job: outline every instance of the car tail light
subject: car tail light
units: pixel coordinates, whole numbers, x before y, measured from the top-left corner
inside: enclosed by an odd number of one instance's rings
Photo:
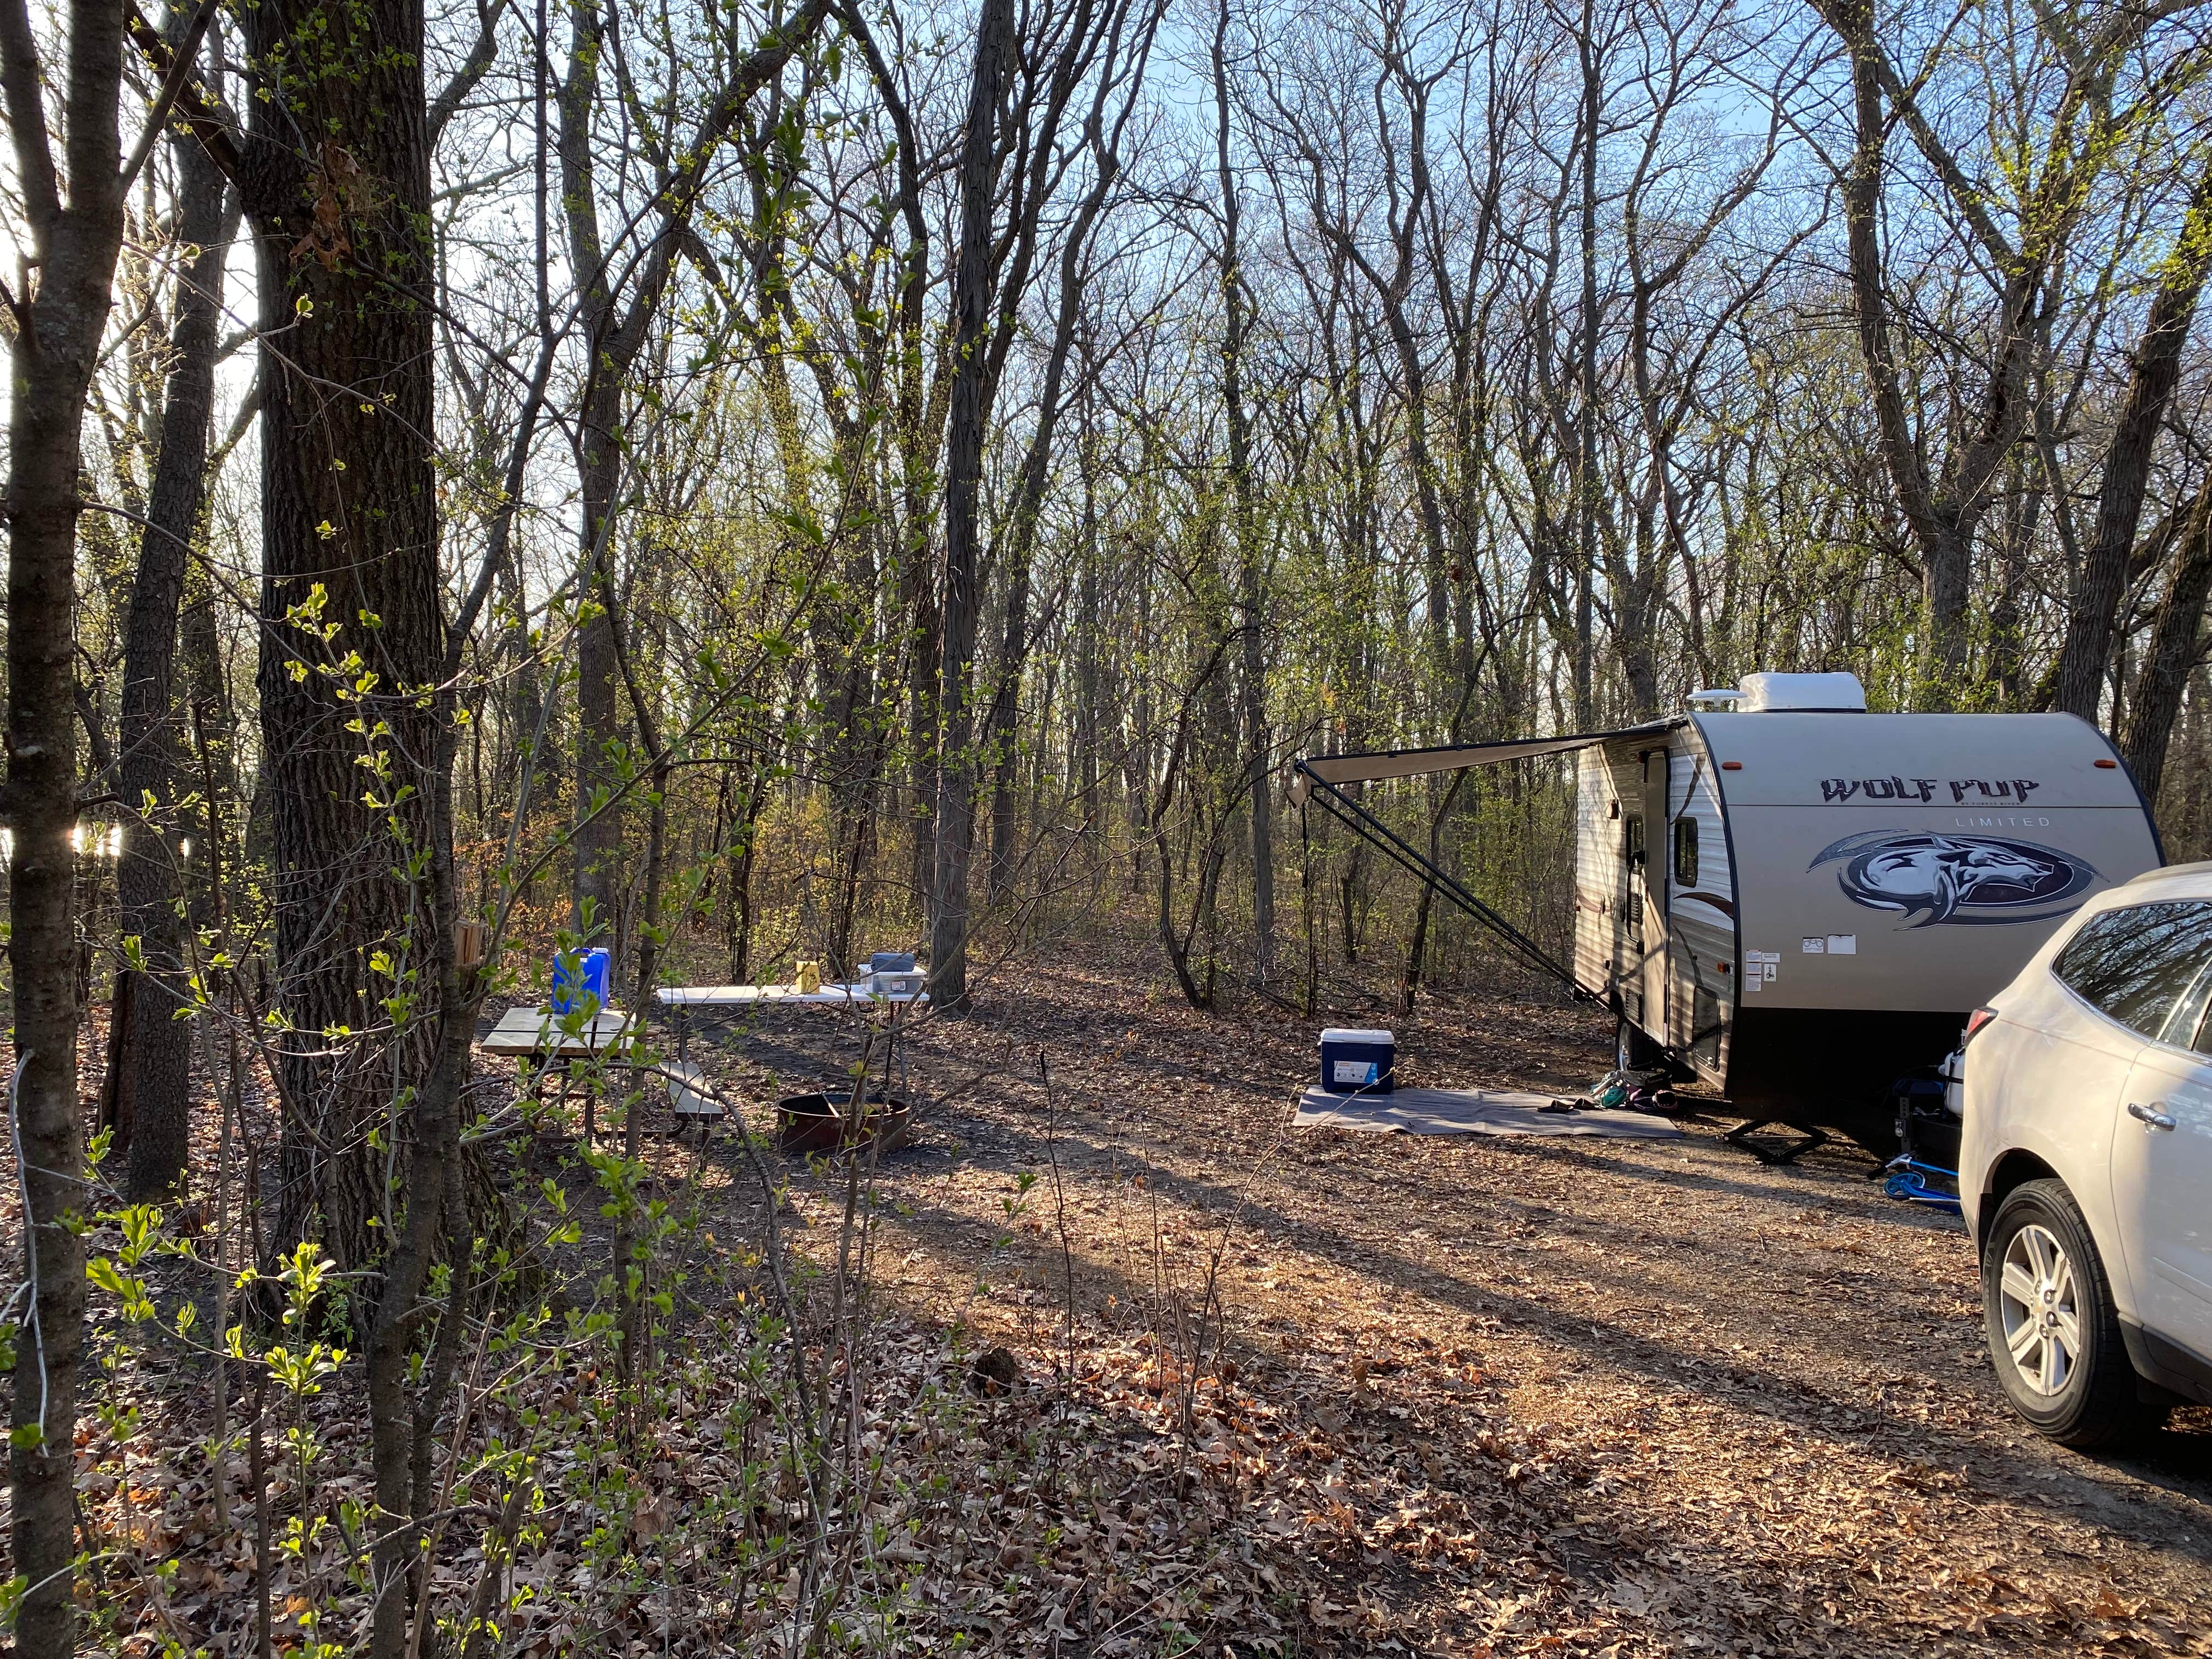
[[[1962,1050],[1979,1031],[1996,1019],[1997,1012],[1992,1007],[1984,1006],[1977,1009],[1971,1013],[1966,1023],[1960,1045]]]

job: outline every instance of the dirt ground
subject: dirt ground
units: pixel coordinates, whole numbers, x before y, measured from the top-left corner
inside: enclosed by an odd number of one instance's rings
[[[2212,1413],[2191,1410],[2138,1452],[2093,1459],[2043,1443],[2007,1413],[1981,1346],[1975,1261],[1960,1223],[1886,1200],[1862,1155],[1832,1149],[1772,1169],[1718,1139],[1730,1121],[1688,1122],[1686,1138],[1645,1142],[1385,1136],[1288,1127],[1320,1025],[1262,1001],[1224,1016],[1192,1012],[1135,945],[994,973],[969,1020],[924,1024],[909,1043],[922,1126],[915,1144],[883,1161],[884,1282],[911,1313],[1004,1341],[1039,1370],[1073,1327],[1137,1362],[1156,1393],[1194,1365],[1244,1404],[1219,1416],[1246,1475],[1242,1548],[1283,1591],[1273,1651],[1655,1654],[2212,1653]],[[1584,1012],[1443,996],[1399,1027],[1402,1076],[1439,1085],[1582,1088],[1607,1064],[1610,1032]],[[854,1031],[795,1011],[744,1035],[701,1036],[694,1056],[757,1100],[793,1080],[825,1079],[858,1051]],[[801,1217],[837,1202],[832,1176],[798,1175]],[[1226,1351],[1214,1354],[1195,1310],[1218,1301]]]
[[[1401,1020],[1347,982],[1316,1021],[1248,994],[1214,1015],[1188,1008],[1147,941],[1105,941],[994,968],[969,1018],[923,1021],[908,1036],[917,1136],[879,1164],[872,1267],[880,1316],[866,1426],[901,1484],[871,1571],[904,1622],[870,1651],[1023,1653],[1061,1659],[1419,1654],[1480,1659],[2212,1653],[2212,1413],[2193,1409],[2128,1455],[2088,1458],[2040,1442],[2005,1409],[1982,1347],[1974,1260],[1958,1222],[1886,1200],[1862,1155],[1832,1147],[1777,1170],[1721,1141],[1732,1120],[1687,1121],[1682,1136],[1637,1141],[1386,1136],[1290,1127],[1321,1024],[1395,1025],[1407,1082],[1581,1091],[1607,1065],[1611,1031],[1590,1013],[1504,998],[1443,994]],[[204,1376],[146,1353],[131,1376],[144,1426],[127,1445],[88,1420],[78,1450],[89,1522],[177,1575],[108,1589],[124,1652],[158,1651],[164,1630],[228,1655],[252,1651],[250,1539],[211,1521]],[[711,1500],[728,1477],[714,1416],[738,1362],[703,1343],[619,1504],[572,1469],[514,1579],[538,1595],[516,1613],[515,1659],[577,1651],[586,1632],[570,1584],[591,1536]],[[854,1019],[820,1007],[778,1011],[750,1029],[697,1025],[687,1052],[763,1132],[775,1096],[835,1082],[863,1050]],[[599,1598],[592,1643],[629,1656],[769,1652],[738,1614],[700,1622],[725,1595],[715,1522],[702,1522],[684,1577]],[[661,1193],[704,1207],[699,1249],[744,1261],[763,1234],[759,1170],[727,1130],[647,1143]],[[834,1253],[853,1189],[836,1165],[769,1156],[801,1254]],[[319,1560],[279,1564],[278,1611],[327,1595],[335,1627],[362,1628],[332,1544]],[[332,1469],[366,1467],[357,1390],[348,1373],[319,1401]],[[695,1278],[676,1322],[698,1335],[710,1328],[744,1273]],[[245,1459],[226,1462],[233,1517],[251,1513]],[[597,1223],[574,1264],[586,1284],[606,1260]],[[438,1570],[458,1594],[480,1570],[462,1553]],[[918,1427],[930,1391],[967,1403]],[[978,1390],[979,1356],[1019,1376]],[[505,1087],[507,1062],[485,1061],[484,1087]]]

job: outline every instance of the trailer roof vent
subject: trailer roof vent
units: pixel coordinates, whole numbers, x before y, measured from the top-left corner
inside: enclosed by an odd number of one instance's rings
[[[1744,676],[1738,708],[1744,712],[1865,712],[1867,705],[1863,689],[1855,674],[1848,672],[1809,673],[1757,672]]]

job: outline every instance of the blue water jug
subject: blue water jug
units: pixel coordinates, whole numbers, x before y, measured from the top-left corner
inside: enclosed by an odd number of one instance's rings
[[[610,957],[607,949],[596,947],[578,952],[556,955],[554,962],[549,1004],[553,1013],[564,1016],[581,1010],[589,998],[596,1011],[606,1008],[609,997]],[[571,961],[577,969],[573,977],[568,970]]]

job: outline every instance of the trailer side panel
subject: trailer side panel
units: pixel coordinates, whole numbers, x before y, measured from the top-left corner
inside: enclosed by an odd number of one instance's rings
[[[1576,887],[1573,969],[1577,986],[1593,995],[1609,1000],[1619,969],[1620,918],[1626,896],[1626,871],[1621,852],[1622,809],[1604,750],[1593,744],[1577,754],[1577,808]]]

